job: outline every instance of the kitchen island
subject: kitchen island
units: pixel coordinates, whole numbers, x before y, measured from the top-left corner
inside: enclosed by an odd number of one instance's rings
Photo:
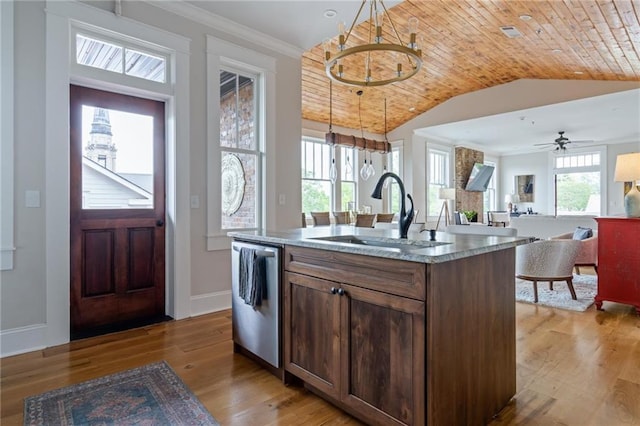
[[[429,240],[429,233],[409,233],[409,240],[397,240],[398,231],[357,228],[347,225],[269,232],[230,232],[234,239],[283,246],[282,307],[283,364],[286,372],[302,380],[307,388],[369,424],[438,425],[484,425],[506,405],[516,391],[515,334],[515,246],[531,242],[530,238],[437,234],[434,242]]]

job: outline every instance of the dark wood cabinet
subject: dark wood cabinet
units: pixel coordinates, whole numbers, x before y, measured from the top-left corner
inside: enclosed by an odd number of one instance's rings
[[[396,425],[452,424],[484,425],[505,406],[515,393],[515,249],[511,248],[437,264],[428,264],[291,246],[285,246],[284,317],[283,325],[285,370],[303,380],[306,386],[368,424]]]
[[[284,287],[284,337],[285,345],[284,360],[286,370],[328,395],[339,399],[340,361],[340,298],[330,290],[337,284],[327,281],[286,271]]]
[[[346,405],[360,417],[371,422],[382,422],[386,424],[424,424],[424,382],[414,373],[424,371],[424,337],[423,324],[424,302],[417,301],[328,280],[287,272],[285,276],[285,369],[326,395]]]
[[[597,309],[602,310],[603,301],[609,301],[633,305],[640,316],[640,218],[608,217],[596,218],[598,225],[598,289],[595,301]]]

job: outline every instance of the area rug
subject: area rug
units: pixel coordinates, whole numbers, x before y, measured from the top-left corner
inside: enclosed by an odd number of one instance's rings
[[[548,282],[538,282],[538,296],[539,300],[537,304],[545,306],[575,311],[584,311],[593,303],[597,290],[597,276],[593,275],[573,275],[573,285],[577,296],[577,300],[572,300],[566,281],[555,281],[553,286],[554,290],[549,290]],[[516,279],[516,301],[528,303],[533,303],[534,298],[533,291],[533,282]]]
[[[24,418],[24,425],[208,425],[218,425],[218,423],[191,392],[166,362],[163,361],[51,391],[25,399]]]

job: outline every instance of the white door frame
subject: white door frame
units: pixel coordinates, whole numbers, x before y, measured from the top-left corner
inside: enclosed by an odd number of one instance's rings
[[[71,22],[81,22],[167,47],[173,51],[173,94],[156,94],[156,98],[166,101],[166,215],[167,219],[166,262],[166,313],[177,319],[190,316],[190,296],[191,280],[190,261],[189,160],[189,64],[190,40],[81,3],[48,0],[46,7],[46,62],[45,128],[46,142],[45,187],[46,325],[44,346],[48,347],[69,342],[70,312],[70,244],[69,133],[69,86],[71,82],[87,84],[86,78],[82,80],[73,75],[69,62],[66,58],[70,58]],[[94,81],[91,86],[141,96],[140,91],[114,84]],[[180,150],[176,150],[177,140],[181,141]]]

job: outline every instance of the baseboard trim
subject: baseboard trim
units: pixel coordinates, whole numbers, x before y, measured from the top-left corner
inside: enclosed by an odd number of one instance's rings
[[[215,292],[194,296],[191,297],[191,316],[196,316],[219,311],[231,308],[231,290]]]
[[[43,349],[47,346],[42,343],[46,342],[46,332],[47,328],[46,324],[37,324],[0,331],[0,357],[2,358]]]

